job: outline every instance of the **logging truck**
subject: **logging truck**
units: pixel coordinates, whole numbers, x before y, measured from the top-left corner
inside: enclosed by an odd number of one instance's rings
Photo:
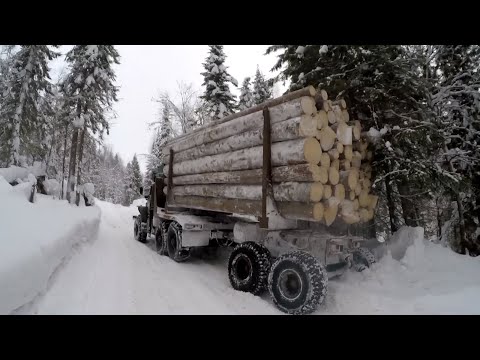
[[[232,247],[228,263],[228,277],[233,289],[258,295],[268,290],[275,305],[282,311],[289,314],[310,314],[325,300],[329,278],[339,275],[350,268],[360,272],[375,262],[373,254],[364,246],[366,224],[371,224],[378,198],[371,193],[371,154],[368,150],[368,139],[362,131],[360,121],[350,121],[345,100],[330,101],[325,91],[307,87],[215,121],[169,141],[163,149],[164,165],[154,175],[154,180],[147,197],[147,205],[138,207],[139,215],[134,216],[134,238],[146,243],[148,234],[154,238],[156,251],[178,262],[186,261],[196,249],[214,250],[220,247]]]

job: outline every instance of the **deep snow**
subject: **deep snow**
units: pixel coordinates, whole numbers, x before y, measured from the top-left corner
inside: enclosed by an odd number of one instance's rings
[[[50,197],[37,194],[35,203],[31,203],[27,200],[32,185],[27,182],[11,187],[1,175],[0,177],[0,314],[7,314],[19,307],[35,299],[36,296],[47,289],[50,279],[55,272],[70,255],[73,247],[80,242],[88,240],[95,236],[98,228],[100,211],[97,207],[81,208],[68,205],[66,201],[54,200]]]
[[[274,306],[267,293],[259,297],[233,290],[229,283],[227,275],[227,253],[215,260],[192,259],[188,262],[179,264],[154,252],[152,244],[141,244],[133,239],[133,216],[137,213],[136,206],[144,202],[139,199],[129,208],[96,200],[101,212],[101,221],[98,236],[75,250],[75,254],[54,278],[47,293],[39,297],[31,304],[20,309],[16,314],[281,314]],[[383,256],[377,264],[362,273],[348,272],[341,277],[330,281],[326,301],[315,314],[480,314],[480,259],[456,254],[443,246],[423,241],[423,228],[403,228],[396,236],[388,248],[377,247],[377,253]]]

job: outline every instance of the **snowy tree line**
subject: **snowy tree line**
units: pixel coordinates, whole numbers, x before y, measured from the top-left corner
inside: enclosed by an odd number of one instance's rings
[[[290,91],[309,85],[324,89],[345,99],[351,112],[350,117],[361,121],[370,138],[376,141],[373,164],[375,175],[375,190],[380,195],[381,203],[375,219],[374,231],[385,236],[396,231],[402,224],[425,227],[428,234],[449,245],[460,254],[480,255],[480,92],[480,75],[478,70],[480,63],[480,47],[475,45],[404,46],[394,45],[356,46],[322,45],[276,45],[268,48],[267,53],[278,52],[278,61],[273,69],[282,69],[279,78],[290,81]]]
[[[1,47],[0,60],[0,168],[12,166],[28,167],[35,162],[42,162],[46,169],[47,178],[56,180],[63,185],[61,196],[72,202],[78,201],[74,191],[80,189],[79,185],[89,182],[95,183],[96,197],[117,203],[129,204],[132,198],[138,197],[142,180],[136,156],[129,165],[125,166],[119,156],[103,146],[104,134],[109,132],[109,121],[114,115],[113,104],[117,99],[118,88],[114,85],[115,79],[114,64],[119,64],[119,54],[112,45],[76,45],[64,56],[67,67],[54,84],[50,77],[49,62],[60,56],[58,46],[40,45],[10,45]]]

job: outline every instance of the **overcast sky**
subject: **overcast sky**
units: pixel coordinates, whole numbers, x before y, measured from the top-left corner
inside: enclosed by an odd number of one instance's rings
[[[117,68],[117,84],[120,88],[119,95],[119,101],[114,108],[118,117],[112,122],[110,136],[106,137],[106,143],[111,145],[114,152],[118,152],[126,163],[137,153],[143,172],[145,168],[145,158],[140,155],[148,153],[153,131],[149,129],[148,124],[156,120],[158,112],[158,104],[151,100],[161,91],[167,91],[173,95],[177,88],[177,81],[182,81],[193,84],[198,90],[203,91],[201,86],[203,79],[201,74],[204,70],[202,65],[208,53],[208,45],[118,45],[117,49],[121,57],[120,64]],[[224,50],[226,54],[226,65],[230,74],[239,81],[239,87],[246,76],[254,77],[257,65],[267,78],[273,75],[270,71],[276,61],[276,54],[264,55],[267,45],[225,45]],[[61,59],[56,60],[52,68],[55,77],[64,65],[62,55]],[[60,50],[64,55],[72,46],[62,46]],[[232,88],[232,92],[238,96],[239,92]]]

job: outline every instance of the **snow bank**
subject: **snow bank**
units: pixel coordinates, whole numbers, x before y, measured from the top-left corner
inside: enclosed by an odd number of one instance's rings
[[[40,293],[46,290],[50,278],[55,271],[69,255],[73,246],[92,237],[97,232],[100,215],[100,210],[96,207],[85,207],[81,208],[68,205],[66,201],[55,200],[48,196],[37,194],[36,203],[29,203],[24,193],[30,186],[29,182],[12,187],[0,176],[0,299],[0,314],[7,314],[31,301]]]
[[[476,276],[480,271],[480,257],[475,258],[458,254],[440,245],[425,241],[423,228],[402,227],[393,237],[386,248],[385,254],[379,261],[370,268],[361,273],[348,272],[335,281],[330,281],[326,304],[317,313],[368,314],[480,314],[480,277]]]
[[[9,168],[0,168],[0,175],[9,183],[11,183],[18,179],[23,180],[27,178],[29,174],[36,176],[42,176],[46,174],[45,165],[39,162],[35,162],[33,166],[27,167],[10,166]]]
[[[140,199],[133,200],[131,206],[131,207],[135,207],[136,208],[138,206],[145,206],[147,201],[146,200],[145,198],[138,198]]]

